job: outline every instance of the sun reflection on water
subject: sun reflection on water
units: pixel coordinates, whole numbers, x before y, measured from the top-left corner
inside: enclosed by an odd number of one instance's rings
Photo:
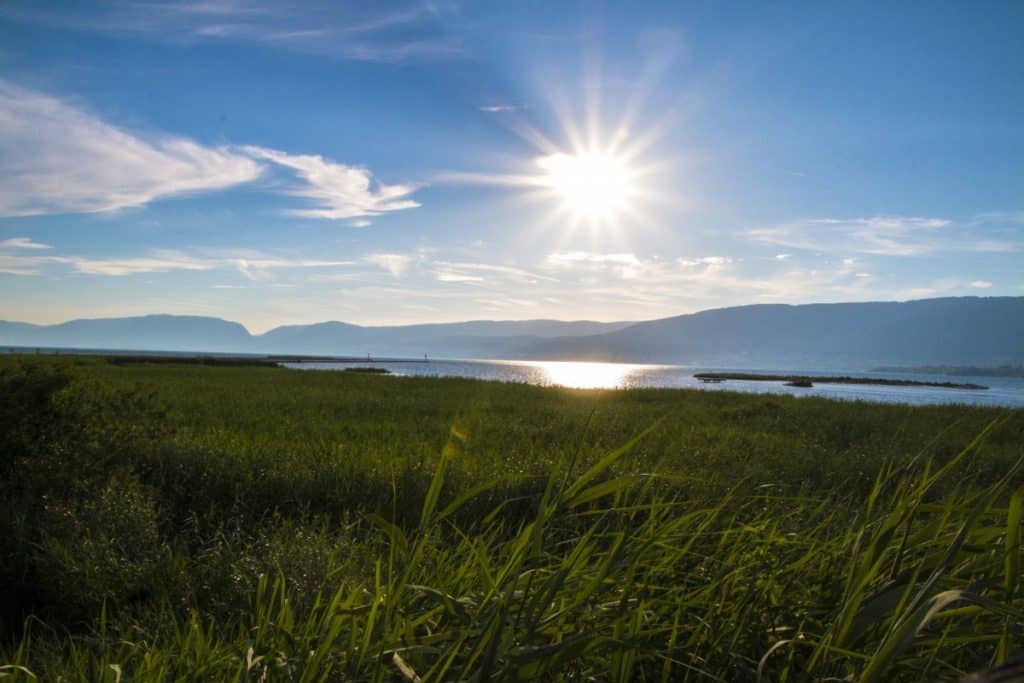
[[[573,388],[587,389],[606,388],[620,388],[630,385],[629,379],[647,366],[641,365],[595,362],[555,361],[534,361],[527,363],[543,373],[546,383]]]

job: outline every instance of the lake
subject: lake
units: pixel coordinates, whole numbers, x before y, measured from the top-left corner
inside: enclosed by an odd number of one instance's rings
[[[915,404],[962,403],[984,405],[1024,407],[1024,379],[1011,377],[972,377],[900,373],[824,372],[816,370],[812,372],[774,369],[743,370],[767,374],[851,375],[866,377],[981,384],[990,388],[983,390],[956,389],[932,387],[832,384],[816,382],[812,388],[790,387],[781,382],[730,380],[717,384],[705,384],[694,377],[695,373],[706,371],[729,371],[731,368],[701,368],[670,365],[653,365],[587,362],[528,361],[432,360],[428,362],[402,362],[376,361],[356,363],[329,363],[309,362],[285,364],[289,367],[307,370],[343,371],[351,367],[378,367],[400,376],[456,377],[586,389],[681,388],[715,391],[735,391],[813,396],[836,399]]]

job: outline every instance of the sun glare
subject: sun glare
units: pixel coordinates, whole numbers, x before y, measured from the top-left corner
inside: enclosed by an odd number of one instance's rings
[[[551,384],[572,388],[591,389],[601,388],[608,389],[624,386],[630,376],[646,366],[641,365],[593,362],[561,361],[537,361],[526,363],[539,369],[544,375],[544,379]]]
[[[631,173],[626,163],[611,153],[595,151],[588,151],[574,154],[557,153],[539,158],[538,163],[545,173],[540,180],[542,185],[552,190],[562,202],[565,208],[579,218],[605,220],[611,220],[627,208],[633,192]]]

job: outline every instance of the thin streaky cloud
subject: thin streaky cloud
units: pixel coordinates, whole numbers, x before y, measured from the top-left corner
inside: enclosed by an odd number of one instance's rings
[[[391,273],[396,278],[402,277],[406,272],[415,259],[412,255],[395,253],[376,253],[364,256],[362,260],[368,263],[384,269]]]
[[[205,271],[233,269],[251,281],[264,281],[272,279],[273,271],[291,269],[316,269],[352,266],[359,262],[348,260],[323,260],[274,257],[251,252],[241,252],[235,256],[227,252],[216,254],[159,249],[142,256],[118,258],[99,258],[76,255],[26,255],[0,252],[0,272],[26,276],[41,274],[44,267],[51,266],[70,267],[73,272],[86,275],[118,277],[148,273],[165,273],[175,271]]]
[[[175,271],[201,271],[214,269],[218,263],[189,256],[179,251],[156,251],[149,257],[118,259],[96,259],[76,257],[69,257],[66,261],[74,266],[76,272],[89,275],[121,276],[144,273],[155,273]]]
[[[355,262],[347,260],[316,260],[277,258],[248,254],[237,257],[226,257],[220,262],[232,264],[245,278],[255,282],[271,280],[274,276],[271,271],[283,269],[329,268],[354,265]]]
[[[262,174],[261,165],[252,159],[223,147],[211,148],[183,137],[164,137],[148,140],[111,125],[90,114],[53,97],[0,80],[0,178],[0,216],[28,216],[58,213],[98,213],[145,205],[156,200],[193,193],[221,190],[252,181]]]
[[[484,281],[483,277],[443,270],[436,272],[436,278],[438,282],[461,283],[479,283]]]
[[[261,44],[280,49],[323,56],[331,59],[391,63],[419,60],[446,60],[463,56],[464,49],[441,21],[451,3],[410,3],[396,9],[382,9],[374,3],[303,3],[300,11],[265,0],[247,3],[219,2],[121,2],[101,5],[82,12],[58,11],[29,2],[12,0],[0,10],[0,16],[12,21],[49,28],[105,34],[127,34],[153,41],[190,45],[198,41]]]
[[[410,196],[420,187],[412,184],[387,185],[376,181],[367,169],[335,162],[318,155],[291,154],[277,150],[255,146],[243,146],[242,151],[253,158],[271,162],[292,172],[301,183],[288,189],[287,193],[311,200],[317,208],[284,210],[287,214],[307,218],[331,219],[338,220],[378,216],[387,212],[416,208],[421,205]],[[361,222],[357,227],[366,227]]]
[[[0,242],[0,249],[18,249],[43,250],[52,249],[52,246],[36,242],[27,237],[13,237]]]
[[[979,221],[978,216],[963,222],[937,217],[876,216],[867,218],[820,218],[789,222],[769,227],[749,229],[743,233],[747,239],[759,243],[812,252],[840,252],[888,256],[913,257],[931,253],[960,251],[1002,253],[1014,253],[1024,248],[1024,238],[1013,221],[1006,221],[1005,239],[984,238],[979,233],[980,226],[992,220]]]
[[[558,252],[549,254],[544,262],[549,265],[558,267],[571,266],[579,264],[635,264],[639,261],[633,253],[600,253],[580,251]]]
[[[467,262],[436,261],[435,265],[452,270],[460,270],[474,272],[479,272],[495,274],[512,278],[516,280],[530,282],[544,281],[549,282],[557,282],[557,279],[546,275],[539,274],[535,272],[507,265]]]

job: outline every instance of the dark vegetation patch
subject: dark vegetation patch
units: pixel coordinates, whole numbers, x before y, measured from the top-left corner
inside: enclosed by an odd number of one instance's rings
[[[768,381],[785,382],[788,386],[806,387],[813,386],[813,382],[828,384],[854,384],[892,386],[923,386],[956,389],[962,389],[983,390],[989,387],[971,383],[963,383],[924,381],[901,379],[839,376],[777,375],[771,374],[749,373],[710,372],[708,373],[696,373],[694,377],[705,382],[722,382],[728,380],[761,381]]]
[[[279,367],[279,361],[263,358],[259,358],[208,356],[199,355],[195,356],[163,356],[142,354],[144,355],[106,355],[98,357],[111,364],[120,366],[144,364],[165,365],[197,365],[231,367]]]

